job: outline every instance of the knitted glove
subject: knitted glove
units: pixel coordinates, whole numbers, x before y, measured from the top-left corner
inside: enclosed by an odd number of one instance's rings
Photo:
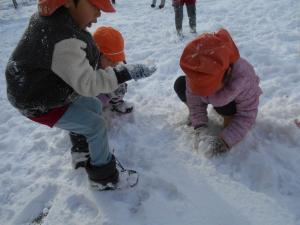
[[[208,131],[207,125],[203,124],[204,125],[201,125],[194,129],[194,149],[197,150],[199,149],[199,145],[200,141],[203,141],[207,135],[207,129]]]
[[[122,83],[128,80],[133,79],[136,81],[140,79],[145,78],[150,76],[155,72],[157,68],[154,66],[149,66],[149,67],[143,64],[122,64],[120,65],[119,65],[115,68],[114,69],[115,72],[119,83]]]
[[[208,142],[209,142],[209,150],[205,152],[205,156],[209,158],[211,158],[218,155],[222,154],[228,151],[229,151],[230,148],[228,146],[224,141],[222,138],[215,136],[211,136]]]

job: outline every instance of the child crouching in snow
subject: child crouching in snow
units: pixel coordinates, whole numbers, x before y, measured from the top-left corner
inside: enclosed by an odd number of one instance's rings
[[[84,153],[88,158],[85,168],[92,185],[103,189],[119,182],[119,171],[116,166],[116,159],[110,151],[105,122],[100,101],[94,97],[102,93],[109,93],[117,89],[120,84],[132,79],[136,80],[148,77],[155,71],[154,67],[150,68],[142,64],[128,65],[123,65],[117,68],[98,69],[99,52],[90,33],[85,30],[96,22],[102,11],[107,12],[116,12],[109,0],[62,0],[58,1],[48,0],[38,0],[39,11],[32,16],[29,25],[10,58],[6,68],[7,93],[8,99],[13,106],[18,109],[21,114],[35,122],[52,127],[56,127],[70,132],[73,145],[72,153]],[[86,158],[77,159],[85,162]]]
[[[210,137],[210,148],[206,154],[209,157],[226,152],[233,146],[242,140],[255,122],[258,110],[259,97],[262,93],[259,83],[259,78],[256,74],[252,66],[244,59],[240,57],[239,52],[229,33],[225,29],[221,29],[215,33],[206,33],[201,35],[186,46],[182,54],[180,61],[180,66],[187,76],[182,76],[177,79],[174,84],[174,88],[178,96],[183,102],[187,104],[189,111],[189,118],[195,131],[195,139],[196,145],[206,136],[208,124],[207,105],[211,103],[214,108],[224,119],[224,128],[218,136]]]
[[[100,68],[105,70],[109,67],[115,67],[118,65],[125,63],[124,40],[121,33],[117,30],[111,27],[100,27],[94,32],[93,37],[95,42],[98,48],[100,53],[99,66]],[[102,102],[104,106],[109,105],[111,106],[111,110],[123,114],[129,113],[133,111],[133,106],[127,102],[123,100],[124,96],[127,91],[127,84],[122,82],[117,89],[110,93],[106,94],[101,94],[97,96]]]

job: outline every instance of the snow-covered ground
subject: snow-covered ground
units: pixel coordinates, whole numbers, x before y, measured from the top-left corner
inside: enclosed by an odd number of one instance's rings
[[[137,169],[140,174],[140,182],[135,188],[128,190],[105,192],[97,192],[90,189],[84,169],[73,170],[71,166],[70,143],[66,132],[38,125],[21,116],[9,103],[6,98],[6,86],[4,73],[7,60],[27,25],[29,16],[37,9],[34,1],[19,0],[19,8],[15,11],[10,0],[0,0],[0,101],[1,106],[0,123],[0,224],[7,225],[31,224],[58,225],[198,225],[289,225],[300,224],[300,129],[295,126],[293,120],[300,118],[300,0],[242,0],[203,0],[197,2],[197,25],[198,33],[215,30],[223,26],[230,31],[240,50],[241,56],[247,58],[254,66],[261,79],[261,86],[264,93],[261,97],[257,123],[243,141],[224,156],[213,159],[206,159],[201,152],[192,151],[193,140],[190,129],[182,124],[187,115],[187,109],[179,100],[173,90],[173,82],[182,72],[179,66],[179,59],[184,47],[193,37],[189,32],[186,11],[184,18],[184,41],[179,41],[175,35],[174,14],[171,1],[167,1],[164,10],[150,8],[151,0],[117,0],[117,14],[103,14],[91,29],[93,32],[97,26],[108,25],[118,28],[125,36],[127,59],[128,63],[155,63],[159,69],[152,77],[138,82],[129,82],[127,99],[135,104],[134,114],[121,117],[114,115],[107,116],[110,143],[120,161],[127,167]],[[213,130],[217,131],[221,126],[220,118],[211,110],[209,114]]]

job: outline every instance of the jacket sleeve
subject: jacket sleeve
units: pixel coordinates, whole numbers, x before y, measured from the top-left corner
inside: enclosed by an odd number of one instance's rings
[[[255,122],[257,116],[259,100],[259,96],[262,92],[258,86],[255,91],[255,87],[254,89],[242,92],[235,101],[236,103],[236,109],[237,111],[233,118],[231,122],[227,127],[222,130],[220,136],[227,144],[230,147],[242,140]]]
[[[59,42],[55,45],[52,58],[52,63],[51,67],[52,71],[56,74],[75,90],[79,94],[83,96],[89,97],[96,96],[101,93],[110,93],[118,88],[118,81],[116,75],[114,71],[111,67],[105,70],[94,70],[86,57],[86,53],[84,50],[87,44],[80,40],[74,38],[70,38]]]
[[[200,96],[199,96],[192,94],[187,85],[186,89],[187,105],[189,110],[191,122],[193,127],[196,127],[200,125],[206,124],[208,123],[207,108],[207,103],[203,102]]]

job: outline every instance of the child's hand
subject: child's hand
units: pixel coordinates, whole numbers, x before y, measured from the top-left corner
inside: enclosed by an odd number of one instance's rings
[[[155,72],[157,68],[154,66],[147,66],[143,64],[135,64],[127,65],[127,64],[123,66],[125,67],[132,78],[133,79],[136,81],[140,79],[145,78],[150,76]]]
[[[194,133],[194,149],[197,150],[198,150],[199,146],[199,143],[204,140],[207,135],[207,125],[202,125],[202,126],[195,128]]]
[[[228,146],[221,137],[213,136],[209,141],[210,147],[208,151],[206,153],[205,151],[205,156],[209,158],[211,158],[218,155],[225,153],[230,150]]]

